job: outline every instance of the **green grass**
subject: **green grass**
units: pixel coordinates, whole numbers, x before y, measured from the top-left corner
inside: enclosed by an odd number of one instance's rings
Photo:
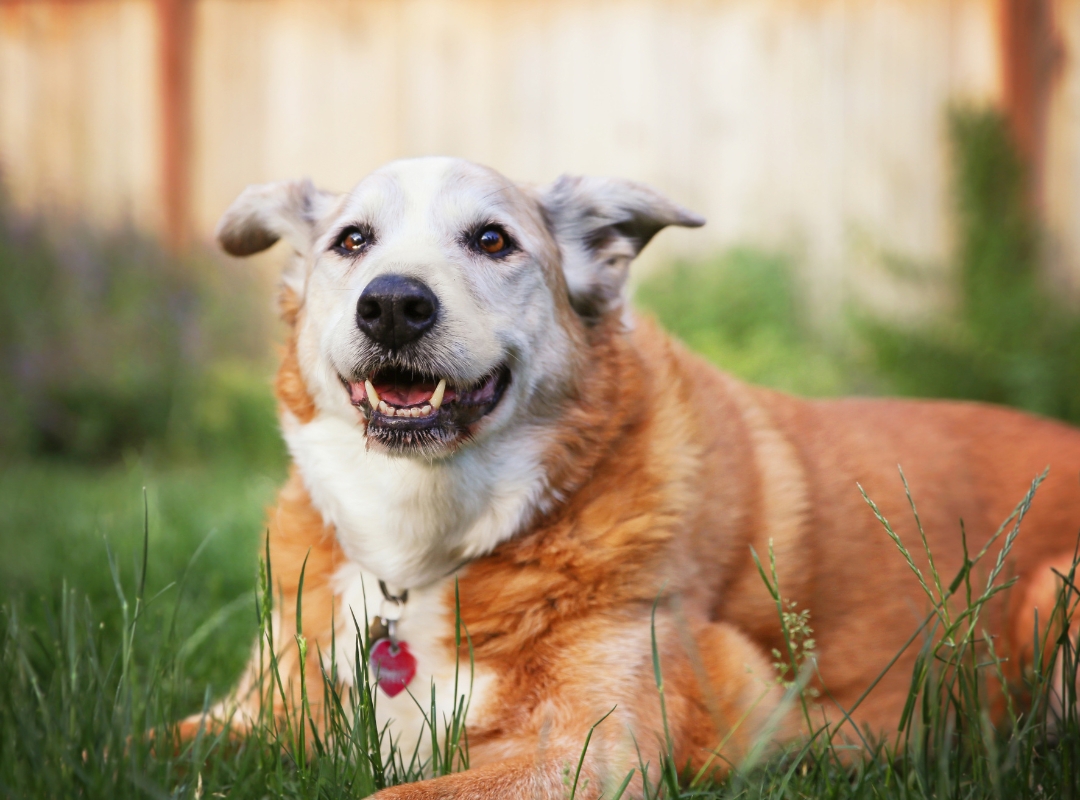
[[[175,633],[183,639],[211,620],[217,627],[201,630],[198,657],[191,662],[187,677],[195,684],[211,683],[216,692],[229,685],[242,665],[256,630],[253,588],[264,512],[284,474],[282,469],[246,472],[230,461],[154,469],[135,459],[130,463],[98,468],[44,461],[10,464],[0,470],[0,604],[18,608],[24,629],[37,633],[56,620],[66,586],[95,619],[107,644],[118,643],[120,612],[110,566],[110,550],[122,583],[129,584],[140,569],[144,521],[148,521],[150,547],[146,583],[149,596],[161,595],[147,611],[147,624],[138,639],[138,658],[159,645],[159,630],[178,602],[182,610]],[[192,564],[182,589],[178,583]]]
[[[0,551],[6,554],[0,574],[0,797],[201,797],[225,790],[230,797],[362,797],[383,786],[420,779],[422,766],[437,775],[468,764],[462,741],[465,703],[440,737],[439,758],[423,766],[401,751],[383,761],[380,744],[386,732],[374,727],[374,701],[369,692],[352,690],[326,711],[325,728],[334,735],[320,739],[307,718],[263,719],[257,730],[237,745],[209,735],[184,744],[174,739],[172,723],[200,709],[231,687],[257,640],[274,652],[269,612],[273,603],[271,568],[259,560],[264,509],[284,476],[281,468],[269,474],[244,474],[233,459],[220,463],[155,469],[136,462],[103,470],[40,462],[8,465],[0,474]],[[366,677],[367,653],[341,652],[336,657],[355,660],[354,673]],[[266,675],[265,692],[283,690],[275,667]],[[306,682],[332,680],[325,675],[307,675]],[[462,688],[470,683],[467,665],[462,672]],[[294,646],[307,646],[298,635]]]

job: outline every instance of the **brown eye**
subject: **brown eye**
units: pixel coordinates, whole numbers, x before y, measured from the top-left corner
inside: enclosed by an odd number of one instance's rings
[[[336,243],[335,248],[346,254],[353,254],[359,252],[370,243],[370,236],[360,229],[355,227],[352,227],[345,230],[340,236]]]
[[[364,235],[358,231],[353,231],[345,236],[342,240],[342,247],[347,250],[352,251],[359,250],[366,242]]]
[[[498,253],[506,248],[506,238],[501,232],[493,228],[488,228],[480,233],[477,242],[481,249],[490,254]]]

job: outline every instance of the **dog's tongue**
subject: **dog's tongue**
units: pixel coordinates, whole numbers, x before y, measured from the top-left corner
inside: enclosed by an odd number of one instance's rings
[[[389,404],[396,407],[407,407],[422,404],[431,399],[433,393],[436,388],[434,384],[422,383],[407,385],[389,383],[380,385],[376,382],[375,388],[380,397]]]

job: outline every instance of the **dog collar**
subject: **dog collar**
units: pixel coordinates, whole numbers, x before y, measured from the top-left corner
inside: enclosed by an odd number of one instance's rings
[[[403,615],[410,590],[405,588],[400,595],[392,595],[384,580],[378,579],[379,587],[383,597],[378,615],[373,618],[368,630],[369,668],[379,685],[388,696],[393,697],[405,689],[415,675],[417,661],[409,650],[407,643],[397,638],[397,624]],[[465,559],[454,566],[446,575],[452,575],[470,560]]]
[[[397,624],[403,615],[408,596],[408,588],[399,595],[392,595],[383,580],[378,581],[383,597],[378,615],[373,618],[368,633],[369,657],[369,669],[381,689],[390,697],[394,697],[407,687],[416,673],[416,660],[409,650],[407,643],[397,639]]]

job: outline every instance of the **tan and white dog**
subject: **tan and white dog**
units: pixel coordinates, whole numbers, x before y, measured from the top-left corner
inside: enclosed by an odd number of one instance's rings
[[[283,429],[295,466],[268,518],[280,631],[291,631],[300,571],[306,557],[302,621],[312,676],[336,639],[343,682],[366,606],[396,620],[395,638],[407,648],[415,673],[379,690],[378,713],[401,744],[417,742],[433,686],[443,708],[454,704],[455,645],[455,582],[477,672],[468,717],[470,770],[381,792],[394,798],[563,796],[565,767],[577,761],[589,726],[615,707],[593,737],[583,771],[593,794],[618,782],[637,761],[635,741],[647,759],[664,731],[651,658],[652,604],[662,596],[654,625],[664,672],[668,722],[678,764],[702,765],[723,741],[722,763],[736,763],[760,737],[792,735],[798,725],[768,723],[781,697],[770,652],[781,645],[778,615],[750,555],[775,550],[782,595],[811,612],[820,674],[830,697],[820,712],[835,721],[880,672],[927,613],[925,597],[857,490],[860,483],[905,538],[918,540],[895,465],[906,472],[940,571],[950,578],[961,565],[960,519],[970,542],[984,542],[1047,465],[1051,465],[1009,566],[1019,583],[987,613],[1016,676],[1032,659],[1032,608],[1053,602],[1056,568],[1067,568],[1080,522],[1080,430],[1000,408],[964,403],[870,400],[806,401],[746,385],[708,366],[627,307],[623,292],[632,258],[665,225],[700,226],[705,221],[642,185],[618,180],[565,177],[542,189],[520,185],[472,162],[434,158],[393,162],[340,195],[297,181],[248,188],[226,212],[217,232],[226,252],[248,256],[284,239],[294,252],[283,282],[282,306],[289,333],[276,385]],[[876,732],[895,725],[905,698],[915,649],[911,647],[853,717]],[[241,727],[257,714],[246,689],[261,666],[256,658],[239,690],[214,711],[220,721]],[[293,645],[282,655],[285,681],[298,679],[298,658]]]

